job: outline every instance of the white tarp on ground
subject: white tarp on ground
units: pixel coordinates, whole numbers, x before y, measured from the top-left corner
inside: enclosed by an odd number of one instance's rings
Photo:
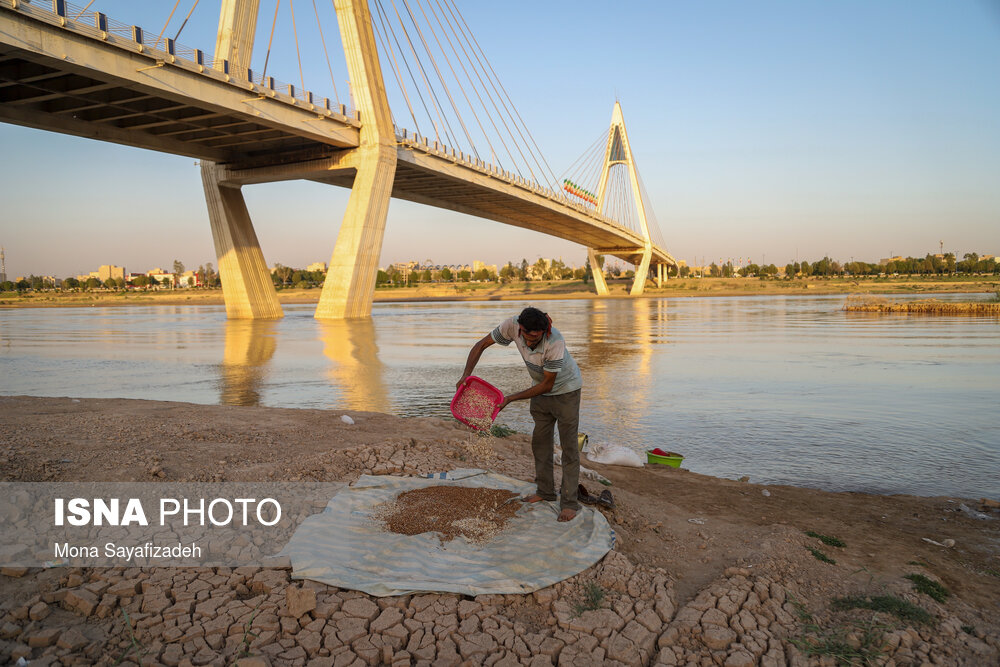
[[[524,495],[534,492],[534,485],[483,470],[466,469],[422,478],[382,476],[362,476],[355,484],[338,492],[322,513],[306,518],[280,554],[291,558],[293,578],[310,579],[346,589],[359,590],[375,596],[400,595],[416,592],[449,592],[467,595],[529,593],[573,576],[599,561],[613,547],[615,535],[603,514],[584,507],[571,522],[557,522],[558,503],[541,502],[522,506],[503,532],[481,547],[471,543],[461,536],[443,544],[436,533],[405,536],[385,531],[369,517],[373,508],[408,490],[438,485],[501,488]]]

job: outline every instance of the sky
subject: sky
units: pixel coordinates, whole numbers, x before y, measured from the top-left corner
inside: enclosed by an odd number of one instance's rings
[[[503,3],[459,2],[465,18],[555,175],[559,178],[609,126],[614,101],[621,101],[631,146],[667,249],[690,264],[730,259],[781,264],[824,257],[875,262],[881,257],[939,252],[1000,254],[1000,0],[912,0],[636,2],[510,1]],[[0,244],[5,248],[8,277],[31,274],[65,277],[113,263],[134,271],[171,267],[175,258],[190,268],[216,261],[198,167],[192,159],[0,124]],[[381,263],[429,259],[439,264],[516,262],[552,256],[580,266],[586,248],[547,235],[395,199],[389,210]],[[252,185],[243,189],[267,263],[299,267],[330,259],[349,192],[345,189],[305,182]],[[312,4],[299,2],[297,18],[306,86],[322,96],[345,98],[347,76],[335,26],[325,23],[333,82],[319,40],[308,38]],[[89,8],[157,34],[175,3],[98,0]],[[267,71],[282,81],[300,81],[290,23],[280,13]],[[219,1],[201,0],[178,42],[212,52]],[[262,0],[253,67],[262,69],[275,4]],[[397,92],[389,91],[396,124],[414,127]],[[192,3],[183,0],[164,33],[172,37]],[[321,18],[332,3],[319,0]],[[393,0],[379,0],[388,12]]]

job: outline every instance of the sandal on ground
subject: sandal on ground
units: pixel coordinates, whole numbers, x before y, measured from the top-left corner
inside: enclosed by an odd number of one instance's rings
[[[588,505],[596,505],[598,502],[598,497],[590,494],[584,486],[581,483],[578,487],[578,494],[577,499],[582,503]]]
[[[611,493],[610,490],[604,489],[596,499],[596,504],[597,504],[608,509],[615,509],[615,502]]]

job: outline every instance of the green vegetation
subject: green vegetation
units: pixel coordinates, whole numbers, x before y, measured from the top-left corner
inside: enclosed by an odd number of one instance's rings
[[[123,607],[122,612],[129,636],[130,640],[130,644],[123,654],[112,664],[119,665],[134,651],[137,655],[137,662],[141,662],[144,655],[148,652],[147,648],[143,647],[141,643],[136,639],[131,621],[126,610]]]
[[[903,577],[910,580],[914,583],[914,588],[919,592],[927,595],[939,602],[943,603],[951,593],[941,584],[921,574],[910,574]]]
[[[931,567],[926,563],[922,561],[916,560],[911,560],[913,561],[908,561],[908,563],[906,564],[913,565],[923,567]]]
[[[832,564],[836,565],[836,561],[828,556],[823,552],[818,549],[811,547],[805,547],[809,550],[816,559],[826,563]]]
[[[505,425],[499,424],[493,424],[490,429],[489,433],[494,437],[499,438],[505,438],[515,433],[515,430]]]
[[[587,611],[600,609],[606,595],[605,591],[600,585],[595,582],[589,582],[584,585],[582,600],[574,606],[574,615],[578,616]]]
[[[238,661],[242,658],[251,656],[250,645],[253,640],[257,637],[259,633],[251,629],[254,621],[260,609],[261,604],[263,604],[263,598],[256,606],[244,626],[243,634],[238,651],[231,665],[236,665]]]
[[[805,531],[807,536],[819,539],[820,541],[829,546],[838,547],[845,547],[846,545],[843,541],[837,538],[820,534],[813,531]]]
[[[975,629],[973,626],[969,625],[962,625],[961,628],[964,633],[975,636]]]
[[[883,638],[885,627],[871,621],[865,625],[837,629],[831,632],[824,632],[814,625],[809,628],[810,632],[804,636],[790,639],[790,643],[808,656],[827,656],[836,660],[838,665],[875,665],[881,656],[884,645]],[[848,635],[853,635],[853,644]]]
[[[840,598],[835,598],[832,602],[832,607],[838,610],[865,609],[890,614],[904,621],[922,624],[929,624],[933,622],[933,617],[930,613],[918,606],[892,595],[883,595],[881,596],[851,596]]]
[[[789,640],[797,648],[808,656],[828,656],[836,660],[839,665],[874,665],[881,655],[883,645],[882,638],[886,627],[876,623],[874,618],[860,625],[854,623],[829,630],[821,628],[799,600],[790,595],[788,599],[804,627],[804,634]]]

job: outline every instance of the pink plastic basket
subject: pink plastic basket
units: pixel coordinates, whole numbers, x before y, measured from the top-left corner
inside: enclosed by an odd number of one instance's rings
[[[493,421],[500,410],[500,406],[504,399],[503,392],[477,376],[469,376],[457,390],[451,402],[450,407],[452,413],[457,420],[477,430],[486,430],[482,424],[483,420]]]

